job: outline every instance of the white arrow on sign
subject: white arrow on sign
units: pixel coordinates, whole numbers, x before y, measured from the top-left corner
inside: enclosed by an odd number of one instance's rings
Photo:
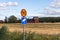
[[[26,19],[23,19],[22,22],[26,21]]]

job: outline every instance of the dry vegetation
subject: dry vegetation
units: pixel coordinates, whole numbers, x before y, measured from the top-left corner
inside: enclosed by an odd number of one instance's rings
[[[29,31],[38,33],[39,34],[60,34],[60,23],[35,23],[37,24],[33,23],[32,23],[25,25],[25,31],[29,32]],[[4,25],[8,27],[10,29],[8,30],[12,32],[15,31],[21,31],[22,33],[22,25],[19,23],[10,23],[12,24],[9,23],[7,24],[0,24],[0,26],[3,26]]]

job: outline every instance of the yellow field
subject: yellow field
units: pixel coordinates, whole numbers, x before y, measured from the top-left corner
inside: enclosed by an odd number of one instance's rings
[[[25,31],[28,32],[30,31],[33,32],[40,34],[60,34],[60,23],[31,23],[26,25],[25,26]],[[4,25],[8,27],[10,29],[8,30],[12,32],[15,31],[22,32],[23,28],[21,27],[24,26],[19,23],[12,23],[10,24],[0,24],[0,26],[3,26]]]

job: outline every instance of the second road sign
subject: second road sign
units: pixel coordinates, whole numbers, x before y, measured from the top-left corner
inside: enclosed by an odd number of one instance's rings
[[[22,9],[21,12],[21,16],[25,17],[27,14],[26,10],[24,9]]]

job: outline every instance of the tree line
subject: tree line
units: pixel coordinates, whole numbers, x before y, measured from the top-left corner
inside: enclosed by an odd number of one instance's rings
[[[46,22],[53,22],[51,23],[56,22],[60,22],[60,17],[38,17],[39,23],[43,22],[41,23]],[[21,23],[21,19],[17,19],[17,17],[16,17],[13,15],[8,18],[6,16],[3,22],[4,23]],[[32,22],[32,24],[34,20],[34,16],[33,18],[29,19],[31,18],[27,18],[27,22]]]
[[[60,17],[42,17],[44,18],[39,18],[39,21],[42,22],[53,22],[51,23],[56,22],[60,22]]]

